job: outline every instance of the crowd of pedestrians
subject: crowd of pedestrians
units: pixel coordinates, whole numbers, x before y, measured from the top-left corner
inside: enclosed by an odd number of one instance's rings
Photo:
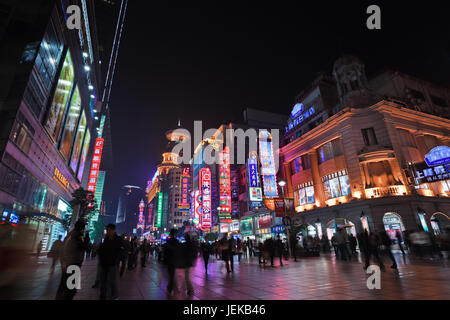
[[[397,263],[392,250],[394,245],[406,256],[406,252],[421,258],[442,257],[442,251],[450,251],[450,230],[436,237],[420,229],[413,232],[396,232],[394,239],[386,231],[376,232],[363,231],[356,237],[345,228],[338,228],[330,240],[326,235],[319,237],[319,235],[302,237],[301,242],[296,235],[290,235],[289,245],[279,235],[257,243],[249,238],[243,239],[225,236],[214,242],[192,240],[189,234],[184,234],[184,243],[178,240],[174,229],[170,231],[167,241],[162,245],[148,242],[146,238],[141,242],[136,237],[120,236],[115,232],[115,227],[112,223],[106,227],[106,235],[101,243],[92,244],[83,222],[78,221],[63,242],[61,237],[56,240],[47,256],[52,259],[51,268],[52,274],[59,261],[62,270],[61,281],[56,294],[57,300],[72,300],[78,290],[67,286],[67,281],[70,275],[67,270],[70,265],[81,268],[85,259],[95,259],[98,255],[96,277],[93,288],[99,288],[99,299],[119,299],[118,282],[126,271],[131,272],[137,268],[139,259],[141,268],[145,268],[150,257],[164,265],[167,272],[167,295],[171,296],[176,290],[176,269],[183,269],[187,296],[192,296],[194,292],[190,274],[199,256],[203,259],[205,274],[208,275],[208,265],[211,259],[224,261],[226,273],[234,273],[235,255],[239,264],[244,257],[246,261],[254,256],[258,258],[259,264],[264,266],[270,261],[270,266],[274,267],[275,258],[279,258],[279,265],[284,266],[283,260],[289,260],[290,256],[296,262],[300,251],[302,256],[317,255],[321,252],[330,253],[332,248],[337,259],[344,261],[356,260],[359,250],[366,270],[373,259],[383,269],[385,268],[382,257],[386,256],[391,262],[391,268],[397,269]]]

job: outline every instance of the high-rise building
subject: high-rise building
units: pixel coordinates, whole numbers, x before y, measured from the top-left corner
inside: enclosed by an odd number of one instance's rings
[[[127,235],[138,236],[137,228],[139,213],[139,205],[144,196],[144,191],[140,187],[136,186],[126,185],[121,188],[118,203],[116,218],[116,232],[120,234],[126,233]]]
[[[94,7],[91,1],[37,1],[29,0],[17,1],[1,0],[2,20],[0,27],[0,128],[0,211],[4,220],[14,224],[18,222],[28,224],[35,234],[29,245],[33,251],[42,239],[43,244],[42,250],[47,250],[59,234],[64,235],[63,221],[72,211],[70,204],[72,192],[83,185],[83,177],[88,170],[95,137],[95,114],[101,110],[97,102],[103,87],[98,69],[99,57],[95,25]],[[79,5],[82,14],[80,30],[69,30],[66,24],[68,19],[67,8],[73,4]]]

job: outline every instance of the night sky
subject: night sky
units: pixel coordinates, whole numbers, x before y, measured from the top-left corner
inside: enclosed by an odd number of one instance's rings
[[[334,61],[342,54],[355,54],[365,62],[368,76],[383,67],[389,67],[448,86],[450,71],[450,32],[448,12],[441,1],[421,1],[416,4],[404,1],[375,2],[357,1],[353,5],[346,1],[311,1],[314,5],[305,1],[292,2],[288,5],[275,1],[243,6],[244,2],[216,1],[203,2],[191,1],[181,5],[171,1],[142,1],[130,0],[111,99],[114,170],[107,173],[105,200],[116,200],[121,186],[127,184],[145,187],[146,181],[153,176],[167,142],[163,133],[175,127],[180,117],[185,128],[192,129],[194,120],[204,120],[204,129],[218,126],[221,122],[240,119],[243,107],[250,107],[288,115],[299,92],[311,83],[319,71],[331,72]],[[371,4],[380,5],[382,13],[382,30],[369,31],[366,27],[366,8]]]

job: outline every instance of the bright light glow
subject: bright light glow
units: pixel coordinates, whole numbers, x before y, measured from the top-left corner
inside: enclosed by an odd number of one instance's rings
[[[281,180],[277,183],[282,187],[284,187],[286,184],[286,182],[282,180]]]
[[[86,65],[85,68],[84,66],[85,71],[89,71],[92,69],[90,67]]]
[[[87,58],[88,57],[88,53],[84,52],[83,53],[83,57]]]
[[[95,88],[91,85],[88,86],[89,90],[93,90]]]
[[[95,99],[95,96],[93,95],[89,96],[93,99]]]
[[[96,115],[95,118],[95,120],[98,120],[99,119]]]

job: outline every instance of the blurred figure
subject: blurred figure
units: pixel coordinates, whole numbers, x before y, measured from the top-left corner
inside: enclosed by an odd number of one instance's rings
[[[424,257],[424,255],[427,255],[431,252],[429,252],[432,245],[431,240],[428,233],[426,232],[419,226],[419,230],[410,234],[410,239],[413,249],[414,250],[416,255],[420,258]]]
[[[405,252],[403,246],[403,242],[402,235],[400,230],[397,230],[396,233],[397,245],[398,243],[399,248],[401,251],[404,256],[405,254]]]
[[[208,264],[209,258],[212,252],[211,251],[211,245],[207,242],[202,242],[201,247],[201,251],[204,262],[205,269],[205,273],[207,273],[208,268]]]
[[[43,241],[42,240],[38,243],[37,248],[37,257],[39,257],[41,253],[43,244]]]
[[[343,229],[345,228],[339,228],[337,233],[336,236],[336,240],[339,254],[338,254],[341,260],[351,260],[351,255],[348,251],[347,245],[348,241],[348,237],[347,232]]]
[[[374,231],[369,236],[367,230],[364,231],[364,237],[368,240],[365,240],[367,244],[367,253],[365,256],[365,265],[364,269],[368,268],[370,264],[370,259],[372,255],[374,256],[378,263],[381,269],[384,269],[384,265],[382,261],[379,256],[378,245],[379,247],[380,242],[379,238]]]
[[[269,255],[271,264],[271,267],[274,267],[274,258],[275,254],[276,246],[273,239],[271,238],[270,238],[266,240],[265,244],[265,248]]]
[[[284,249],[284,245],[281,239],[280,235],[278,235],[276,243],[276,249],[278,252],[279,256],[280,266],[283,266],[283,262],[282,260]],[[273,265],[273,262],[272,263]]]
[[[185,278],[186,287],[188,296],[192,296],[194,292],[194,291],[192,283],[190,279],[190,271],[193,266],[194,266],[196,258],[197,258],[197,250],[189,234],[187,232],[184,237],[186,242],[182,244],[182,249],[183,259]]]
[[[63,242],[61,241],[62,237],[63,236],[59,235],[57,240],[53,243],[52,247],[48,255],[48,257],[52,258],[51,272],[53,273],[57,262],[61,260],[61,254],[63,247]]]
[[[241,261],[241,257],[243,253],[243,244],[241,240],[241,239],[238,238],[237,242],[236,243],[236,252],[238,256],[238,260],[239,262]]]
[[[120,277],[122,277],[125,271],[130,253],[131,246],[129,241],[127,240],[127,236],[128,235],[124,234],[122,236],[122,242],[123,250],[121,251],[120,264]]]
[[[84,239],[85,237],[86,247],[86,258],[89,259],[90,259],[92,248],[92,246],[90,236],[88,231],[86,231]]]
[[[333,248],[336,258],[338,258],[338,243],[336,237],[336,233],[334,233],[331,239],[331,241]]]
[[[56,296],[56,300],[73,300],[74,296],[76,295],[77,289],[69,289],[67,286],[67,281],[71,274],[66,273],[69,266],[75,265],[81,268],[84,258],[86,247],[86,243],[84,237],[85,227],[85,223],[80,220],[75,223],[74,228],[67,236],[64,242],[64,246],[62,252],[61,260],[62,270],[62,275],[60,284]]]
[[[130,245],[130,249],[128,257],[128,270],[132,270],[136,267],[137,263],[138,246],[137,241],[137,237],[135,237],[131,240]]]
[[[142,244],[141,245],[139,251],[140,249],[141,259],[141,265],[143,268],[146,267],[146,261],[148,257],[149,252],[150,250],[147,241],[147,239],[144,239]]]
[[[264,264],[265,266],[266,262],[264,251],[265,251],[264,244],[261,242],[259,242],[258,247],[259,254],[258,256],[259,260],[259,264]]]
[[[297,245],[298,241],[296,235],[294,234],[292,234],[290,235],[291,239],[290,241],[291,245],[291,249],[292,255],[294,259],[294,262],[298,261],[297,260],[296,252],[297,250]]]
[[[107,233],[103,243],[99,247],[98,251],[100,266],[100,300],[106,300],[108,288],[110,290],[112,299],[115,300],[118,298],[117,279],[118,275],[118,266],[123,249],[122,240],[116,233],[114,224],[109,224],[106,228]]]
[[[176,229],[171,229],[168,240],[164,246],[164,262],[167,268],[168,274],[168,278],[167,295],[171,295],[174,289],[175,283],[176,258],[177,250],[179,246],[179,242],[176,238]]]
[[[397,269],[397,264],[392,252],[391,245],[392,247],[392,241],[385,230],[384,230],[380,232],[380,239],[381,243],[384,247],[384,252],[388,255],[392,262],[391,268],[396,269]]]
[[[350,233],[349,238],[351,252],[352,254],[356,254],[357,253],[356,249],[357,245],[357,241],[356,237],[354,237],[352,233],[351,235]]]
[[[227,238],[225,234],[224,236],[220,241],[220,247],[222,255],[222,258],[225,262],[226,268],[228,273],[230,273],[234,271],[233,261],[232,254],[232,249],[231,247],[232,243],[231,239],[227,241]]]

